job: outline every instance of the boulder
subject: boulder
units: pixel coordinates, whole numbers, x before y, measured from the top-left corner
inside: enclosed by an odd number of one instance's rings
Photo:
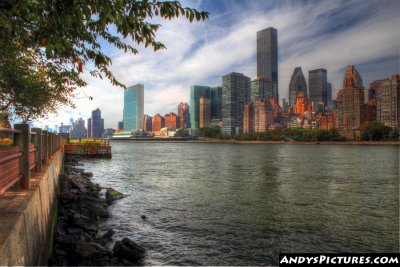
[[[107,231],[104,235],[103,234],[101,238],[105,240],[110,241],[112,240],[112,236],[114,235],[115,231],[111,229],[107,230]]]
[[[91,172],[82,172],[81,175],[85,177],[89,178],[93,177],[93,173]]]
[[[126,197],[121,193],[112,188],[107,188],[106,195],[106,201],[108,205],[112,204],[113,202],[117,200]]]
[[[145,249],[126,237],[120,241],[116,241],[116,242],[113,248],[114,255],[121,259],[123,261],[127,261],[135,263],[139,260],[144,257],[145,253]]]
[[[107,250],[103,247],[95,243],[85,242],[78,242],[76,245],[75,253],[80,257],[84,259],[87,258],[96,258],[100,256],[100,255],[107,254]]]

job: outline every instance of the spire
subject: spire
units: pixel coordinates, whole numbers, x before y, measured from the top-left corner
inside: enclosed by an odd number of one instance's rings
[[[363,89],[362,80],[361,76],[360,75],[356,69],[351,65],[350,64],[347,68],[344,78],[343,83],[343,88],[354,88]]]

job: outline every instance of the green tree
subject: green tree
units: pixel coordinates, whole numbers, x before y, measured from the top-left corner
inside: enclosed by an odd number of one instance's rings
[[[378,121],[371,121],[373,122],[366,123],[361,129],[361,138],[362,140],[373,141],[377,141],[387,139],[390,137],[392,131],[391,127],[387,126],[386,126],[382,123]]]
[[[156,32],[162,26],[154,22],[156,17],[168,20],[182,16],[191,22],[203,20],[208,17],[208,13],[182,6],[179,1],[133,0],[2,0],[0,6],[0,112],[7,110],[10,106],[14,106],[17,115],[26,119],[42,116],[48,112],[56,110],[58,104],[72,105],[71,97],[75,88],[85,86],[86,82],[79,76],[83,71],[84,66],[94,66],[87,71],[94,77],[107,78],[114,85],[124,87],[114,76],[110,70],[111,58],[103,53],[101,43],[106,42],[126,53],[137,54],[135,46],[142,44],[146,47],[151,47],[156,51],[166,47],[156,40]]]
[[[214,126],[212,127],[205,127],[199,128],[196,132],[199,136],[211,138],[221,138],[221,130],[219,126]]]
[[[184,128],[177,130],[174,136],[177,137],[187,137],[189,136],[189,132],[188,129]]]

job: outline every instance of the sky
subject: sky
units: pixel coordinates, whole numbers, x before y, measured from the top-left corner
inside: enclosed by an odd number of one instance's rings
[[[393,74],[400,73],[400,39],[399,35],[400,19],[400,1],[394,0],[334,0],[315,1],[223,0],[182,0],[182,5],[209,12],[209,17],[206,21],[190,23],[182,18],[169,21],[165,20],[153,21],[162,25],[156,35],[158,40],[166,45],[167,49],[155,52],[150,48],[138,47],[139,55],[126,54],[103,42],[103,51],[112,58],[111,70],[118,80],[128,86],[140,83],[144,84],[145,91],[144,102],[144,113],[152,116],[156,113],[165,114],[171,111],[176,112],[179,102],[189,102],[189,91],[191,84],[214,86],[222,84],[222,76],[232,71],[242,73],[252,79],[256,78],[256,32],[268,27],[275,27],[278,31],[278,51],[279,97],[288,99],[288,89],[290,78],[295,67],[301,66],[308,84],[308,70],[323,68],[328,70],[328,82],[332,82],[333,100],[341,87],[345,70],[348,65],[354,65],[364,80],[364,87],[368,88],[371,81],[379,79],[388,78]],[[70,120],[81,117],[86,120],[94,109],[100,108],[105,122],[105,128],[117,128],[117,122],[123,118],[123,88],[113,86],[108,81],[94,78],[84,71],[83,77],[88,83],[88,87],[76,89],[74,102],[77,108],[61,107],[57,114],[52,114],[47,118],[33,123],[39,127],[69,124]],[[93,96],[93,101],[88,100],[88,96]],[[91,69],[89,64],[85,69]]]

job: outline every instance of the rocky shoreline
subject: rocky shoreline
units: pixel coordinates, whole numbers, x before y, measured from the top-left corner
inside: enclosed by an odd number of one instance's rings
[[[89,179],[94,175],[81,169],[78,156],[66,156],[65,161],[65,169],[64,173],[60,178],[60,182],[61,192],[58,204],[58,213],[57,224],[54,228],[54,239],[52,255],[49,259],[48,266],[125,266],[140,265],[141,261],[145,255],[145,249],[128,238],[124,238],[113,245],[114,241],[112,237],[114,233],[113,229],[101,229],[99,225],[101,221],[109,217],[108,206],[112,204],[115,200],[122,198],[122,194],[112,188],[108,188],[104,198],[100,193],[103,189]],[[112,250],[107,248],[113,246]]]

